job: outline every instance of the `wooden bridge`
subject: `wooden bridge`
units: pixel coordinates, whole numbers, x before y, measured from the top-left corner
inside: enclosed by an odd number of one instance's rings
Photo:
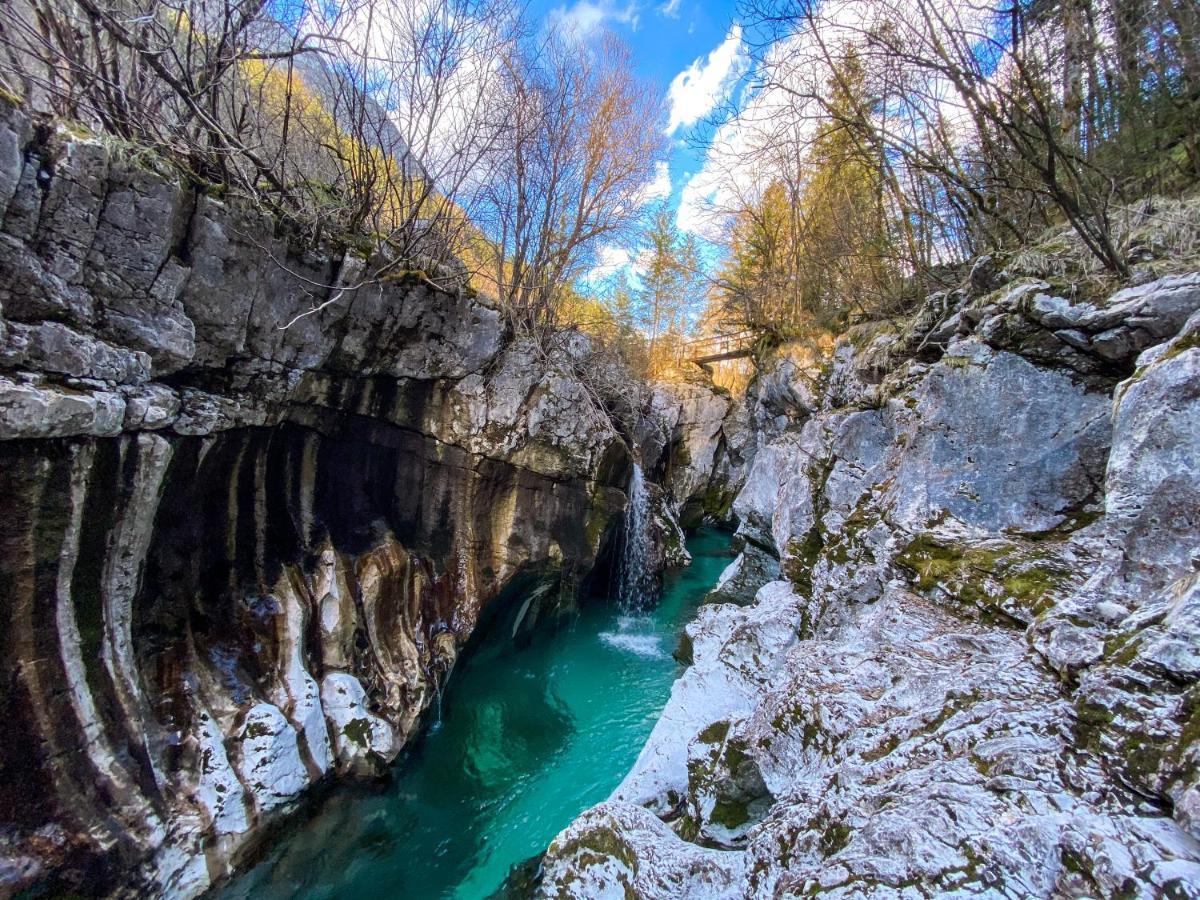
[[[755,335],[749,329],[737,333],[699,338],[684,344],[684,356],[693,363],[705,369],[711,364],[724,361],[752,357],[754,353]]]

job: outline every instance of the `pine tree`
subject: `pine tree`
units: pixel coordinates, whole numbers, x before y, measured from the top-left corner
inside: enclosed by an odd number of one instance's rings
[[[647,232],[646,270],[637,299],[637,319],[647,337],[651,371],[661,371],[667,366],[670,346],[678,343],[683,321],[683,312],[689,300],[688,295],[696,265],[685,258],[688,253],[695,254],[694,242],[690,244],[682,238],[676,226],[670,209],[664,202],[653,211]]]

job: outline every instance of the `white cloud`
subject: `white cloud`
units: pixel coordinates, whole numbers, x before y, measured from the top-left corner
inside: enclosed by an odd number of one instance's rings
[[[603,245],[598,250],[596,264],[586,274],[583,280],[592,284],[599,284],[614,276],[622,269],[629,267],[633,260],[632,254],[626,248],[610,245]]]
[[[673,19],[679,17],[679,13],[682,0],[669,0],[658,8],[658,12],[664,17]]]
[[[825,5],[829,11],[818,18],[818,35],[803,27],[777,41],[766,53],[737,100],[738,114],[715,129],[699,169],[684,182],[681,192],[676,224],[682,230],[712,241],[719,238],[730,222],[726,213],[755,198],[775,179],[785,174],[794,179],[803,173],[803,152],[823,117],[821,105],[806,98],[820,95],[828,78],[827,70],[817,62],[822,56],[816,40],[835,53],[861,39],[863,33],[882,26],[880,19],[889,4],[869,4],[860,0]],[[956,132],[969,130],[951,85],[935,78],[921,83],[919,95],[909,101],[928,104],[931,118],[936,110]],[[723,94],[727,99],[737,80],[729,80]],[[950,7],[961,19],[976,14]],[[727,45],[728,41],[709,55],[709,63]],[[697,62],[687,72],[701,69]],[[676,118],[673,104],[672,121]]]
[[[583,275],[581,281],[593,288],[601,288],[612,285],[619,274],[623,272],[633,287],[639,287],[648,267],[650,251],[645,249],[635,253],[627,248],[615,245],[602,245],[598,251],[595,265]]]
[[[739,78],[744,74],[748,65],[748,56],[742,42],[740,26],[734,25],[723,42],[704,58],[694,60],[690,66],[675,76],[669,87],[668,96],[670,111],[667,134],[672,134],[699,121],[726,99]]]
[[[638,203],[643,206],[652,202],[669,197],[672,191],[672,183],[668,164],[665,160],[656,163],[654,177],[641,188],[638,197]]]
[[[607,22],[626,25],[636,32],[639,22],[639,9],[635,1],[622,5],[609,0],[578,0],[571,7],[561,6],[551,11],[549,15],[550,22],[577,39],[584,39]]]
[[[686,181],[682,190],[676,217],[676,224],[680,231],[693,234],[708,240],[717,240],[720,235],[719,209],[725,189],[721,180],[714,177],[712,172],[705,166]]]
[[[677,227],[710,241],[718,240],[726,223],[724,214],[755,198],[779,174],[779,165],[788,165],[789,161],[767,151],[775,143],[780,123],[789,121],[785,105],[789,98],[784,91],[760,90],[751,97],[742,99],[740,113],[717,128],[708,143],[700,169],[685,182],[681,194],[677,217]]]

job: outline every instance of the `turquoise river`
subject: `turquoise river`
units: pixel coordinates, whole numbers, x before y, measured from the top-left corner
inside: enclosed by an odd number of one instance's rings
[[[514,866],[538,854],[580,811],[606,798],[633,764],[667,698],[681,667],[671,656],[683,628],[730,558],[728,534],[703,528],[686,542],[694,563],[667,576],[663,599],[653,611],[632,616],[601,600],[588,603],[568,627],[537,636],[532,643],[518,648],[506,639],[506,628],[494,626],[470,649],[452,675],[442,702],[443,713],[403,755],[385,785],[370,787],[339,786],[303,823],[282,832],[279,843],[253,868],[219,892],[220,900],[313,900],[393,898],[477,900],[495,895]]]

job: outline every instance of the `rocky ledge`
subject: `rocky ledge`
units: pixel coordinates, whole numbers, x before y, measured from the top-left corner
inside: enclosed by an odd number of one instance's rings
[[[733,505],[744,550],[687,633],[679,655],[691,660],[635,766],[610,799],[587,812],[556,838],[545,856],[542,893],[551,897],[990,896],[1200,897],[1200,284],[1200,274],[1158,277],[1101,299],[1083,300],[1043,282],[987,283],[933,297],[903,326],[859,325],[839,343],[831,363],[817,370],[780,358],[763,370],[748,417],[765,423],[747,482]]]
[[[274,220],[184,183],[150,154],[103,137],[83,135],[0,108],[0,490],[6,516],[0,527],[0,648],[10,673],[0,688],[0,895],[24,889],[190,897],[225,875],[278,815],[310,786],[336,773],[374,773],[398,755],[489,604],[521,592],[523,629],[566,607],[619,523],[631,463],[627,438],[578,375],[603,365],[584,336],[568,333],[547,352],[506,338],[498,309],[463,290],[442,290],[417,270],[360,285],[368,263],[351,250],[294,246]],[[670,421],[655,429],[672,448],[693,428],[683,401],[669,401]],[[714,463],[676,466],[681,491],[705,492]],[[681,509],[692,497],[668,487],[663,509]]]

